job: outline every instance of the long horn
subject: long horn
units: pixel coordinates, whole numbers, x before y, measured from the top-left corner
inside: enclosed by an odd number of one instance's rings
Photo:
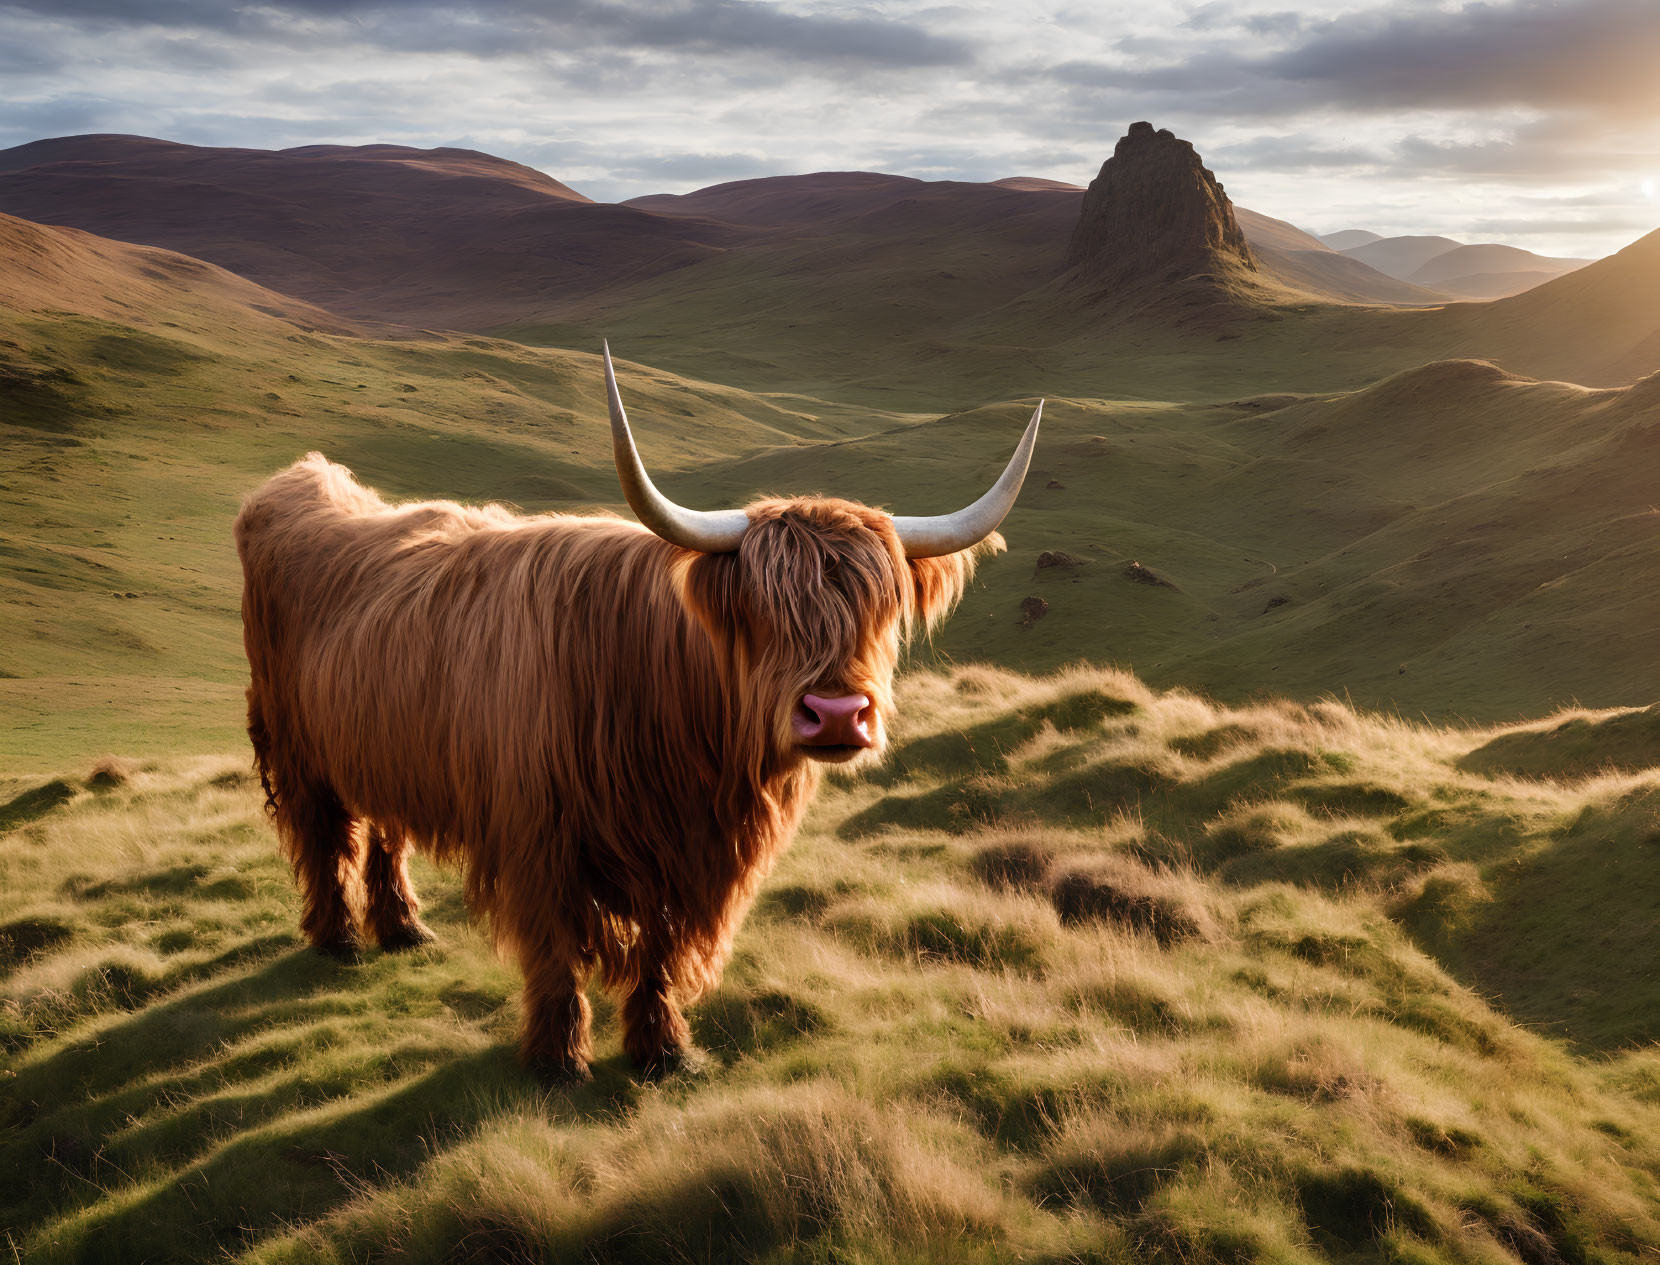
[[[1020,442],[1002,474],[990,490],[969,506],[951,514],[923,517],[894,516],[892,520],[908,558],[924,558],[941,556],[973,547],[995,530],[1014,505],[1027,472],[1039,429],[1043,406],[1041,400],[1032,416]]]
[[[607,341],[603,349],[615,464],[625,498],[641,523],[662,539],[684,548],[705,553],[736,552],[751,522],[742,510],[702,511],[687,509],[666,498],[655,487],[642,464],[620,398]]]

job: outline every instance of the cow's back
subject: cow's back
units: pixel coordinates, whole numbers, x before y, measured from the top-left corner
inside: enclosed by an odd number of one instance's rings
[[[244,571],[244,636],[256,695],[266,723],[352,810],[395,825],[433,845],[475,841],[510,813],[523,814],[522,830],[546,831],[549,814],[569,815],[552,798],[600,804],[624,796],[639,803],[641,767],[666,770],[681,762],[688,746],[663,729],[664,691],[681,707],[716,716],[718,693],[706,638],[684,612],[666,562],[673,550],[633,524],[609,517],[518,516],[498,507],[465,507],[442,501],[390,507],[342,468],[312,453],[250,495],[234,527]],[[638,750],[660,736],[664,750]]]

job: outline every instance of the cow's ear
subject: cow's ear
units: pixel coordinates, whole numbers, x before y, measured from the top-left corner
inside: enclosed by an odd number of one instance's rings
[[[915,592],[914,624],[931,631],[951,610],[960,598],[972,564],[964,566],[964,555],[954,554],[941,557],[909,560],[909,565]]]
[[[720,645],[729,645],[743,633],[745,626],[741,603],[741,562],[736,553],[699,554],[686,568],[685,587],[687,604],[714,641]]]
[[[983,554],[1002,552],[1005,547],[1001,534],[994,532],[971,549],[938,557],[907,560],[914,586],[914,624],[930,631],[956,606],[974,573],[977,558]]]

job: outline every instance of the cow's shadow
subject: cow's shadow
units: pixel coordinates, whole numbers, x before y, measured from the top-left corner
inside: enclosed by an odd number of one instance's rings
[[[524,1113],[571,1124],[617,1117],[633,1109],[641,1087],[620,1052],[596,1062],[588,1085],[549,1089],[519,1067],[510,1031],[482,1014],[476,1031],[454,1039],[424,1039],[420,1022],[399,1026],[391,1048],[372,1048],[350,1029],[365,1007],[352,982],[360,968],[335,963],[281,935],[235,950],[229,970],[141,1009],[87,1024],[84,1036],[23,1050],[13,1064],[17,1074],[0,1088],[0,1171],[18,1175],[0,1188],[0,1218],[23,1243],[50,1220],[54,1239],[73,1258],[105,1261],[221,1257],[282,1226],[323,1215],[368,1185],[405,1177],[442,1149],[478,1133],[491,1118]],[[609,1018],[610,1005],[596,996],[596,1021]]]

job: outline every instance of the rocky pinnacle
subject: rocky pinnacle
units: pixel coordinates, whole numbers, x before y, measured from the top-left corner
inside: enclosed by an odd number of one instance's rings
[[[1065,260],[1093,285],[1122,286],[1171,282],[1195,275],[1257,269],[1257,263],[1236,220],[1233,207],[1221,186],[1189,143],[1144,121],[1133,123],[1088,188]]]

